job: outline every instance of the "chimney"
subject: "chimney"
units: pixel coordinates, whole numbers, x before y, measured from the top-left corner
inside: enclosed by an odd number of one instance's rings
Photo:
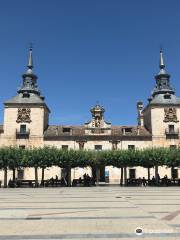
[[[140,100],[137,104],[138,118],[137,117],[138,123],[139,126],[144,126],[144,119],[142,111],[143,109],[143,102],[140,102]]]

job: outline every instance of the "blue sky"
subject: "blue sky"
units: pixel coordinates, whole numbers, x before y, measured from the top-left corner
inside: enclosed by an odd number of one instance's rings
[[[164,50],[166,68],[171,75],[171,81],[176,90],[178,96],[180,93],[180,0],[154,0],[149,1],[141,0],[80,0],[18,0],[14,1],[8,0],[0,0],[0,76],[1,80],[0,109],[0,121],[3,122],[3,102],[16,94],[17,89],[21,84],[22,80],[21,76],[26,70],[29,43],[33,41],[34,72],[39,76],[38,85],[46,99],[47,104],[51,110],[50,124],[82,124],[91,118],[89,108],[98,101],[106,108],[106,119],[116,125],[131,125],[136,124],[136,102],[142,100],[145,104],[155,84],[154,75],[158,72],[159,54],[160,45]]]

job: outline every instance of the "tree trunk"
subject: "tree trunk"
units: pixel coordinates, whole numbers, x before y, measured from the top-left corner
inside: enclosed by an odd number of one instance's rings
[[[90,169],[92,169],[92,175],[93,181],[95,184],[96,178],[96,168],[94,166]]]
[[[121,167],[121,173],[120,186],[123,186],[123,167]]]
[[[96,171],[96,186],[100,185],[99,184],[100,174],[100,170],[97,166]]]
[[[124,167],[124,185],[127,186],[127,167]]]
[[[171,167],[171,178],[174,179],[173,170],[174,172],[174,167]]]
[[[42,170],[41,183],[44,188],[44,173],[45,169],[46,168],[42,167]]]
[[[156,164],[155,169],[155,173],[156,185],[159,185],[159,177],[158,170],[158,166]]]
[[[67,170],[67,186],[70,187],[71,187],[71,167],[68,167]]]
[[[16,175],[15,177],[16,171],[15,167],[13,170],[13,181],[15,181]]]
[[[38,167],[35,167],[35,187],[38,187]]]
[[[150,168],[148,166],[148,183],[150,180]]]
[[[7,168],[4,168],[4,188],[7,188]]]

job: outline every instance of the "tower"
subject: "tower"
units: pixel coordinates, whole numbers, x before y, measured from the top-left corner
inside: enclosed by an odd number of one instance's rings
[[[88,134],[111,134],[111,123],[108,122],[104,120],[104,115],[105,109],[101,106],[98,104],[97,104],[91,108],[90,111],[92,115],[92,120],[86,123],[85,124],[85,133]]]
[[[48,117],[50,112],[44,100],[44,98],[41,94],[38,88],[37,81],[38,77],[33,72],[33,67],[32,46],[29,50],[29,55],[27,68],[26,72],[22,75],[23,81],[22,85],[18,91],[16,96],[4,102],[4,138],[7,145],[11,145],[36,146],[41,145],[43,137],[44,130],[48,127]]]
[[[152,135],[152,140],[153,146],[164,146],[164,147],[172,145],[179,145],[179,130],[180,126],[179,122],[180,118],[180,98],[176,97],[175,92],[170,83],[170,74],[167,73],[165,66],[162,49],[160,52],[160,62],[159,66],[160,70],[158,74],[155,76],[156,84],[149,99],[149,103],[142,112],[144,119],[144,124],[147,129],[151,131]]]

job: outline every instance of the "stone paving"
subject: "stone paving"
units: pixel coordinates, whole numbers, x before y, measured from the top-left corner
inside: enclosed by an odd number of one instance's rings
[[[110,240],[121,239],[127,240],[130,239],[145,239],[149,240],[164,239],[180,239],[180,187],[149,187],[145,188],[141,187],[110,187],[91,187],[87,188],[83,187],[67,188],[46,188],[32,189],[28,188],[14,189],[0,189],[0,240],[23,239],[93,239]],[[138,227],[142,228],[143,234],[139,236],[136,235],[135,230]]]

